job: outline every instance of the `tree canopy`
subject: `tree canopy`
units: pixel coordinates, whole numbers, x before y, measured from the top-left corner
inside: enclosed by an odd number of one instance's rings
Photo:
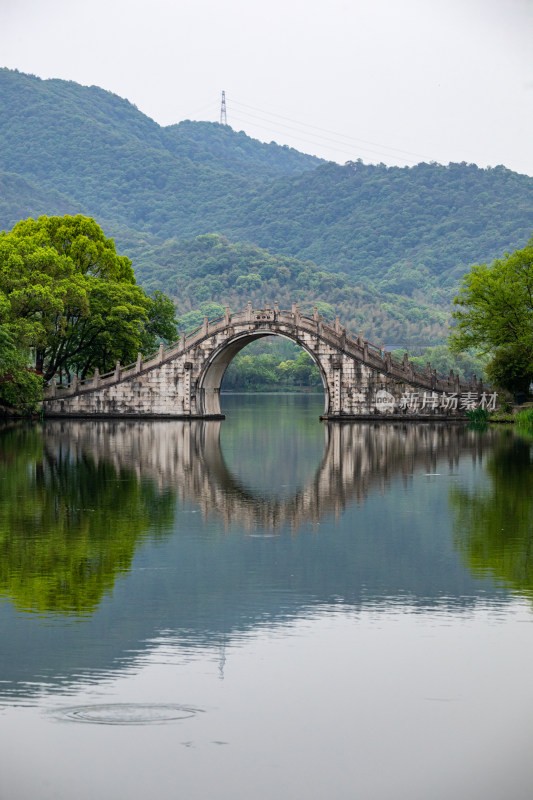
[[[48,380],[62,370],[84,377],[98,367],[102,372],[111,369],[116,361],[124,363],[134,360],[139,348],[155,349],[157,338],[178,339],[173,303],[158,291],[151,297],[136,283],[130,259],[117,255],[113,239],[107,239],[99,225],[91,218],[78,216],[44,217],[18,222],[10,232],[0,232],[0,289],[3,299],[3,313],[9,336],[23,348],[34,348],[36,370]]]
[[[16,408],[24,412],[31,412],[37,407],[42,395],[42,378],[28,369],[28,354],[26,350],[18,345],[13,331],[7,321],[10,309],[10,304],[6,295],[0,289],[0,405]]]
[[[533,236],[524,248],[495,261],[489,265],[483,264],[473,266],[463,279],[459,293],[454,302],[458,309],[452,314],[457,324],[450,336],[450,346],[456,353],[471,348],[479,352],[491,354],[491,360],[486,368],[489,378],[498,386],[514,391],[527,391],[533,376]]]

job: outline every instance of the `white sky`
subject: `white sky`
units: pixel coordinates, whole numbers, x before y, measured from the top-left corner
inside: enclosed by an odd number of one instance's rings
[[[0,64],[45,78],[56,77],[99,86],[127,98],[163,126],[185,119],[219,120],[221,89],[226,91],[228,124],[266,142],[272,140],[343,163],[348,159],[408,165],[422,160],[475,162],[481,166],[502,164],[533,177],[533,0],[268,0],[89,0],[0,0]]]

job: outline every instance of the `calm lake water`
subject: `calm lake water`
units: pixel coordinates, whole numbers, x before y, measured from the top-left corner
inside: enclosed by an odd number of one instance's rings
[[[476,431],[459,424],[324,424],[317,421],[323,405],[321,396],[228,396],[223,397],[224,422],[49,421],[42,425],[8,424],[0,429],[0,799],[9,800],[139,800],[152,797],[191,800],[452,800],[531,800],[533,780],[533,442],[507,429]]]

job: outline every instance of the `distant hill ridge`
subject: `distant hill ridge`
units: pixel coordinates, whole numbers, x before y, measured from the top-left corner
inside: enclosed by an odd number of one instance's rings
[[[9,229],[20,218],[45,214],[84,213],[94,217],[134,261],[139,277],[153,285],[182,287],[177,307],[188,310],[200,291],[187,282],[200,266],[193,247],[179,244],[213,232],[228,239],[228,245],[220,245],[205,269],[214,302],[237,298],[246,283],[240,247],[258,247],[265,276],[265,250],[291,262],[283,292],[303,295],[311,261],[321,301],[337,306],[345,284],[358,285],[378,314],[366,315],[377,338],[403,297],[408,299],[410,314],[417,304],[434,340],[436,319],[443,319],[460,278],[470,264],[492,260],[504,252],[523,247],[533,231],[533,179],[501,167],[482,169],[470,164],[422,164],[408,168],[367,165],[359,160],[340,166],[273,143],[264,144],[216,123],[186,121],[163,128],[126,100],[97,87],[85,87],[70,81],[47,80],[0,68],[0,228]],[[252,278],[248,282],[258,298],[277,288],[263,275],[264,289]],[[319,272],[336,274],[334,287],[316,276]],[[402,312],[394,324],[395,338],[402,335]],[[366,313],[364,302],[352,316],[353,320]],[[238,261],[238,269],[232,268],[231,257]],[[248,273],[257,276],[253,262]],[[218,283],[212,271],[220,270]]]

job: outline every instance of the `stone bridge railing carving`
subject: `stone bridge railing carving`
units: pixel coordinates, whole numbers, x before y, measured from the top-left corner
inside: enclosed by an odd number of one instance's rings
[[[47,389],[44,404],[45,414],[51,416],[142,416],[189,418],[221,418],[219,392],[225,370],[236,353],[254,339],[270,335],[284,336],[301,345],[317,363],[322,377],[325,395],[324,419],[341,419],[388,416],[406,418],[464,416],[465,410],[479,405],[495,406],[496,396],[485,393],[481,381],[462,382],[452,371],[446,376],[440,375],[428,364],[424,371],[408,359],[406,353],[401,361],[365,340],[361,333],[354,335],[341,325],[338,316],[334,322],[325,319],[314,310],[313,316],[302,314],[295,303],[290,311],[280,310],[277,305],[255,311],[250,302],[244,311],[232,314],[227,308],[225,315],[212,321],[205,318],[202,326],[167,349],[162,344],[156,354],[144,360],[140,353],[136,362],[124,367],[118,363],[112,372],[80,381],[75,376],[68,386],[52,385]]]

